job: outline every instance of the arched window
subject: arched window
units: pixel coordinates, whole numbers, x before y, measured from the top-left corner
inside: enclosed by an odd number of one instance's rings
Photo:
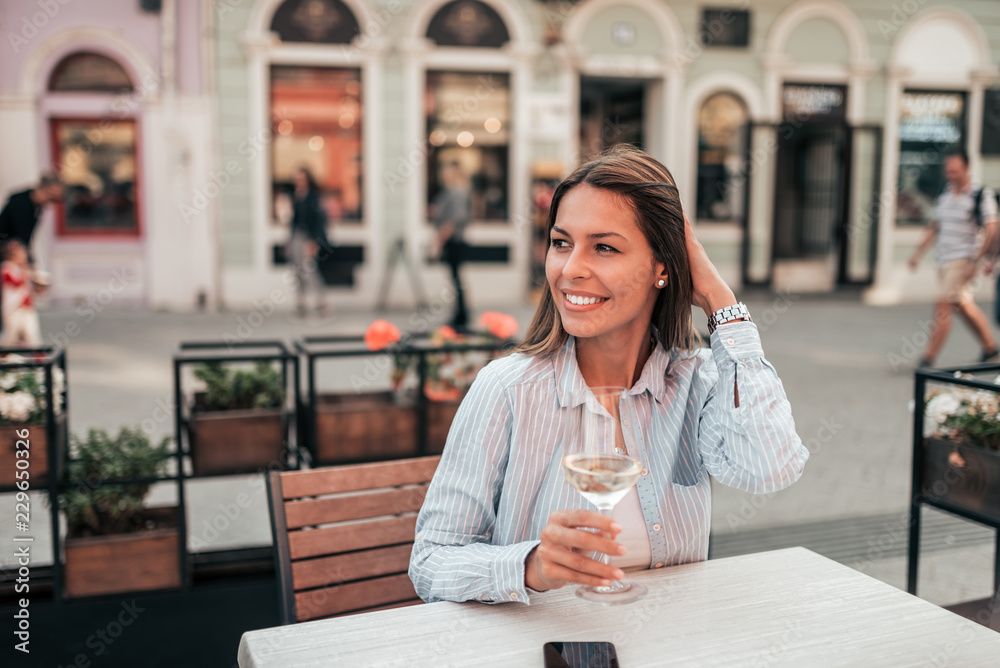
[[[278,34],[282,42],[337,43],[350,43],[353,38],[360,33],[359,25],[353,13],[341,0],[287,0],[275,12],[270,29]]]
[[[96,92],[119,93],[129,92],[133,90],[132,82],[123,68],[111,58],[92,52],[78,52],[67,56],[54,68],[49,79],[48,90],[58,92]]]
[[[51,118],[53,159],[65,184],[64,205],[56,209],[57,233],[61,236],[138,236],[140,232],[137,198],[138,183],[136,123],[128,110],[100,118],[88,118],[85,114]],[[116,109],[113,99],[133,99],[134,86],[125,69],[113,59],[97,53],[82,51],[73,53],[62,59],[49,75],[48,88],[54,93],[76,93],[102,100],[112,109]],[[131,110],[135,105],[125,104],[122,109]]]
[[[428,27],[427,38],[439,46],[475,47],[498,48],[510,40],[506,26],[501,18],[493,8],[482,2],[474,0],[457,0],[444,6],[435,14]]]
[[[697,216],[698,220],[727,221],[740,221],[743,216],[745,173],[745,129],[748,118],[746,106],[739,97],[731,93],[725,92],[712,95],[703,103],[698,116]]]

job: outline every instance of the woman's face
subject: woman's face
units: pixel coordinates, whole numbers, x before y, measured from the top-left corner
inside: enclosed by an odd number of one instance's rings
[[[295,173],[295,185],[296,191],[300,192],[304,192],[308,190],[308,181],[305,173],[301,170]]]
[[[568,334],[582,338],[633,332],[641,335],[648,329],[658,292],[656,285],[665,268],[654,260],[652,251],[631,210],[616,194],[581,183],[564,195],[559,205],[546,258],[546,277],[564,328]]]

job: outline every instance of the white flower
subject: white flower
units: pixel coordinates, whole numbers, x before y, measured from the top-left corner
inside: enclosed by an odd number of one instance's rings
[[[948,393],[942,393],[933,397],[927,404],[924,414],[924,430],[926,434],[933,434],[939,432],[945,420],[950,416],[958,412],[963,407],[960,401],[954,394]]]
[[[0,414],[6,419],[13,422],[26,422],[36,409],[36,402],[34,397],[30,394],[26,392],[13,392],[15,393],[0,394]]]
[[[16,373],[7,372],[0,375],[0,387],[5,391],[10,391],[17,383],[19,379]]]

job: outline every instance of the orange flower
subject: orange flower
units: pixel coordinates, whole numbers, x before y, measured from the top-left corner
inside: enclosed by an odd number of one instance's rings
[[[519,325],[514,317],[501,312],[491,311],[486,311],[480,316],[479,321],[480,326],[485,327],[489,333],[498,338],[506,340],[512,338],[518,333]]]
[[[451,341],[461,341],[464,337],[460,336],[451,326],[443,325],[436,330],[437,337],[446,342]]]
[[[375,351],[383,349],[391,344],[399,341],[401,337],[400,330],[393,324],[383,319],[372,322],[367,329],[364,335],[364,341],[369,350]]]

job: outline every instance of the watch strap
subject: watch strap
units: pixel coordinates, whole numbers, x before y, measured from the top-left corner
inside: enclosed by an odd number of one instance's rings
[[[752,321],[748,309],[744,303],[740,302],[739,303],[719,309],[710,315],[708,319],[708,324],[709,334],[711,335],[719,325],[738,320]]]

